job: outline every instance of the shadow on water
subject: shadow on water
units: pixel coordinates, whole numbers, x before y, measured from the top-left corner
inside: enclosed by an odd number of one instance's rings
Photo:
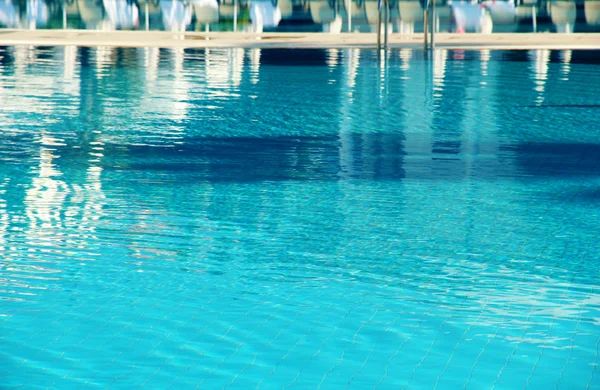
[[[516,164],[528,174],[534,176],[600,176],[600,144],[556,143],[524,143],[513,145],[503,146],[501,150],[514,153],[514,157]]]
[[[523,106],[526,108],[537,108],[541,109],[546,108],[586,108],[584,109],[593,108],[600,108],[600,104],[548,104],[544,105],[533,105]]]
[[[145,146],[129,146],[124,154],[115,153],[115,161],[123,161],[117,165],[130,169],[143,171],[154,170],[165,171],[175,174],[194,174],[211,181],[310,180],[327,181],[345,179],[401,180],[407,176],[407,169],[414,173],[410,176],[422,180],[460,180],[468,177],[476,180],[497,177],[498,172],[506,169],[503,165],[507,158],[513,161],[515,171],[502,174],[506,177],[525,175],[535,177],[589,177],[600,176],[600,144],[536,143],[506,145],[499,148],[497,155],[479,156],[473,160],[453,143],[447,148],[434,147],[425,153],[408,155],[404,148],[404,136],[400,134],[392,135],[375,134],[367,136],[363,135],[351,135],[345,139],[335,136],[307,137],[237,138],[210,138],[197,140],[172,148],[160,148]],[[466,170],[467,160],[472,168],[468,175]]]
[[[428,148],[410,152],[405,149],[405,135],[400,132],[391,134],[352,134],[313,136],[225,137],[192,137],[177,145],[140,145],[104,143],[103,160],[98,163],[104,171],[126,170],[153,173],[160,172],[177,180],[183,180],[182,176],[195,180],[223,182],[284,181],[334,181],[347,179],[400,180],[410,177],[419,180],[480,180],[517,177],[600,177],[600,144],[579,143],[517,143],[498,145],[496,151],[490,153],[490,146],[482,143],[478,146],[488,151],[480,155],[478,151],[467,152],[457,139],[448,138],[431,143]],[[53,154],[60,158],[53,161],[58,166],[80,166],[89,158],[90,148],[83,145],[81,147],[53,146]],[[13,162],[20,165],[25,161],[35,160],[34,150],[25,151],[18,147],[5,144],[0,150],[14,157]]]
[[[595,188],[597,189],[581,191],[571,194],[572,196],[569,198],[565,197],[566,200],[571,199],[576,201],[580,201],[592,203],[600,203],[600,188]]]
[[[110,154],[116,166],[127,169],[145,171],[163,171],[176,175],[180,174],[197,176],[198,178],[213,181],[263,181],[308,180],[330,181],[342,178],[367,179],[365,178],[396,180],[403,178],[402,160],[404,156],[402,135],[391,135],[374,134],[369,136],[355,135],[342,139],[336,135],[313,137],[284,136],[274,137],[210,137],[187,140],[184,144],[166,148],[138,145],[121,148],[107,146],[106,152]]]

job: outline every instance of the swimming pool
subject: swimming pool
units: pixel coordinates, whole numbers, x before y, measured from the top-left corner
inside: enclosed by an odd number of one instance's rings
[[[428,61],[421,51],[399,50],[382,57],[368,50],[190,50],[0,47],[0,387],[26,387],[277,388],[569,388],[599,388],[600,259],[600,139],[597,53],[580,51],[436,51]]]

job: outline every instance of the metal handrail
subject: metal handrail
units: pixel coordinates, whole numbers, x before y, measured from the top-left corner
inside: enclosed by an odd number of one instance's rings
[[[377,36],[377,48],[378,52],[382,49],[381,44],[381,38],[382,16],[383,12],[384,32],[384,43],[383,47],[386,51],[388,48],[388,40],[390,17],[390,7],[389,0],[378,0],[378,13]]]

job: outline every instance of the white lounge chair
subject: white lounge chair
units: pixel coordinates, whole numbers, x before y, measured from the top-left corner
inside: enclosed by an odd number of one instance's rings
[[[217,0],[193,0],[193,7],[197,22],[205,25],[209,25],[214,23],[218,23],[220,18],[219,15],[219,5]]]
[[[586,0],[584,4],[584,9],[586,21],[588,24],[595,25],[600,25],[600,1],[594,0]]]
[[[10,28],[14,28],[19,27],[20,20],[15,4],[13,4],[12,0],[0,0],[0,25]]]
[[[250,17],[252,24],[252,31],[258,33],[262,32],[264,27],[268,28],[277,26],[281,20],[281,12],[278,7],[270,0],[261,0],[259,1],[253,1],[250,6]]]
[[[160,6],[162,13],[164,26],[167,31],[178,32],[184,32],[189,24],[191,23],[192,15],[192,9],[190,3],[185,3],[181,0],[160,0]]]
[[[552,22],[556,28],[558,33],[569,33],[573,32],[577,13],[575,1],[561,1],[550,1],[548,6],[548,10],[550,14]]]

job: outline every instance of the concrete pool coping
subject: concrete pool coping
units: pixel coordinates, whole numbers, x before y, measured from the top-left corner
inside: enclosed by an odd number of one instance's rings
[[[176,33],[157,31],[114,31],[72,30],[22,30],[0,29],[0,46],[26,45],[37,46],[84,46],[88,47],[101,46],[128,47],[192,48],[303,48],[376,49],[376,33],[342,33],[338,34],[318,33],[264,33],[260,34],[225,32],[206,33],[194,32]],[[502,50],[525,50],[542,49],[565,50],[591,50],[600,49],[600,33],[577,33],[569,34],[547,33],[514,33],[468,34],[436,33],[436,48],[441,49]],[[423,49],[423,33],[416,33],[411,35],[393,34],[389,35],[389,48],[394,49]]]

